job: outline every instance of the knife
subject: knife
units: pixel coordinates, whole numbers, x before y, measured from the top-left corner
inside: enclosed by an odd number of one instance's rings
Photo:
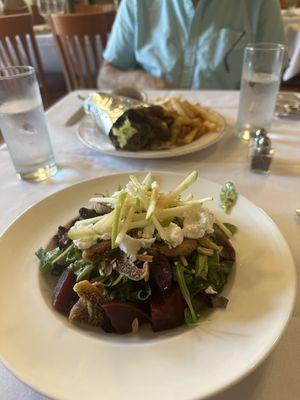
[[[68,127],[73,125],[77,123],[80,119],[82,119],[85,114],[85,112],[83,106],[82,106],[76,110],[66,121],[64,125]]]

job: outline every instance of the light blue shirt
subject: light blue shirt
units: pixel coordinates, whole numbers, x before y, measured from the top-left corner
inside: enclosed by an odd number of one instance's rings
[[[114,66],[124,70],[140,68],[155,76],[163,79],[178,88],[239,89],[244,48],[247,43],[260,42],[271,42],[284,43],[283,28],[278,0],[200,0],[195,9],[192,0],[122,0],[104,55],[105,59]]]

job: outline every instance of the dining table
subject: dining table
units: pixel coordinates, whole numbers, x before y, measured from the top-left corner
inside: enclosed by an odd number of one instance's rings
[[[275,119],[272,124],[270,133],[274,154],[269,174],[254,173],[250,169],[249,150],[247,142],[237,138],[234,127],[238,109],[239,91],[183,91],[175,90],[147,92],[149,99],[175,95],[214,109],[226,119],[227,127],[224,135],[218,142],[207,148],[187,155],[164,159],[122,158],[98,152],[85,146],[78,138],[77,131],[80,121],[72,126],[66,127],[65,122],[82,104],[82,97],[86,97],[91,91],[82,90],[69,93],[46,111],[46,116],[54,152],[59,170],[56,175],[40,183],[18,180],[5,143],[0,146],[0,180],[2,186],[0,200],[1,215],[0,234],[24,211],[47,196],[80,181],[124,171],[169,171],[181,173],[197,170],[200,176],[220,184],[230,181],[234,182],[239,194],[246,197],[270,216],[277,225],[288,243],[297,269],[300,270],[300,219],[294,211],[300,207],[300,137],[299,120]],[[255,366],[246,377],[226,390],[212,397],[213,400],[294,400],[300,399],[300,298],[298,297],[289,323],[276,347],[259,366]],[[9,400],[41,400],[47,398],[27,386],[0,362],[0,399]]]

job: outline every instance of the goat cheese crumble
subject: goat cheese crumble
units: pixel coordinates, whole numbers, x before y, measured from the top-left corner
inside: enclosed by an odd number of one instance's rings
[[[198,239],[203,237],[207,233],[213,233],[214,231],[213,227],[214,221],[214,215],[206,208],[202,208],[199,213],[195,214],[186,215],[183,222],[183,233],[184,237],[192,239]]]
[[[183,231],[177,224],[171,222],[167,228],[166,227],[166,232],[168,236],[169,240],[169,245],[170,243],[171,247],[176,247],[182,243],[184,238]]]
[[[120,243],[119,248],[128,255],[133,262],[137,259],[136,258],[138,251],[142,248],[150,248],[155,241],[156,239],[154,238],[150,239],[146,239],[142,238],[136,239],[126,234],[122,242]]]

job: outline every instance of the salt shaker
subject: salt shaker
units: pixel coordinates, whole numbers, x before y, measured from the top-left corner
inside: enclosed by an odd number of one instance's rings
[[[250,165],[251,171],[259,173],[268,173],[270,168],[271,163],[274,153],[273,148],[272,150],[271,140],[268,136],[266,130],[262,129],[258,129],[255,134],[255,135],[250,141],[249,150],[250,160],[251,164]]]

